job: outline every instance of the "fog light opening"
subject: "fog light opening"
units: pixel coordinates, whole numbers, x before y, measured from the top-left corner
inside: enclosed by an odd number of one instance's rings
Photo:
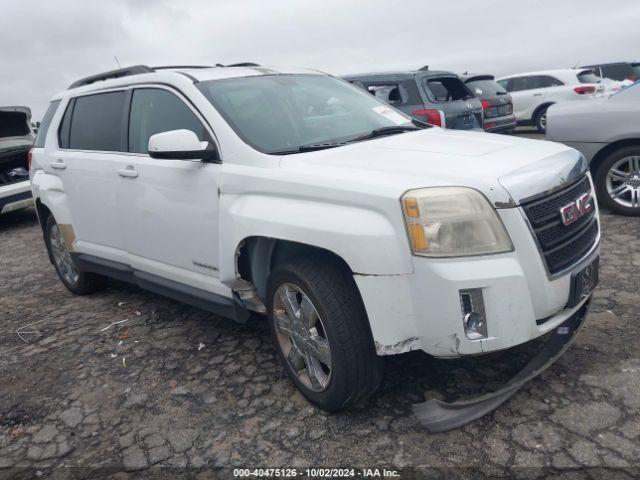
[[[462,314],[463,325],[466,337],[471,340],[477,340],[489,337],[488,336],[482,289],[468,289],[459,291]]]

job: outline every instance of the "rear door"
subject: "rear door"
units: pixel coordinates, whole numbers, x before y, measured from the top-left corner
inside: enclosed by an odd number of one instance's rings
[[[523,76],[509,79],[506,87],[508,92],[511,93],[514,112],[518,121],[530,121],[534,112],[536,107],[544,102],[545,88],[539,88],[538,76]]]
[[[45,166],[47,172],[58,176],[62,181],[74,232],[76,250],[120,262],[126,262],[127,256],[123,246],[116,198],[118,177],[114,174],[125,146],[124,139],[125,99],[127,94],[122,89],[81,96],[71,99],[68,103],[58,131],[58,146]]]
[[[426,77],[421,80],[421,85],[426,95],[426,99],[429,103],[428,108],[435,108],[444,112],[445,122],[445,127],[455,129],[481,129],[483,122],[482,106],[480,102],[458,77],[454,76],[443,76],[441,77]]]

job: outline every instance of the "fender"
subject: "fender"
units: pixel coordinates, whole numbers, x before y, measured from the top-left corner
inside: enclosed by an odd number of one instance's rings
[[[246,195],[222,195],[221,200],[220,223],[221,227],[220,246],[220,281],[231,287],[237,280],[235,260],[238,247],[245,238],[259,236],[301,243],[325,249],[341,257],[355,274],[372,275],[386,275],[411,273],[413,269],[408,241],[402,220],[395,224],[379,210],[352,205],[281,195],[250,194]]]
[[[51,211],[55,218],[57,223],[61,225],[72,225],[72,219],[71,214],[68,208],[68,199],[62,183],[59,177],[46,173],[41,170],[39,170],[34,173],[31,183],[34,200],[38,200]]]

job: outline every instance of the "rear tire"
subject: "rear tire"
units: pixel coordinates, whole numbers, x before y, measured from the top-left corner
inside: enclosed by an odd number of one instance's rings
[[[376,391],[381,381],[383,364],[381,357],[377,356],[365,308],[352,276],[338,261],[327,255],[316,255],[290,261],[276,267],[269,277],[267,303],[269,324],[281,359],[289,376],[300,391],[309,401],[325,411],[332,412],[342,410],[371,395]]]
[[[538,112],[537,112],[534,120],[534,124],[539,133],[546,133],[547,117],[547,111],[548,107],[545,107]]]
[[[640,216],[640,145],[635,145],[618,149],[609,154],[600,164],[595,171],[594,181],[599,201],[618,214],[629,216]]]
[[[45,240],[46,246],[59,278],[68,290],[77,295],[84,295],[92,293],[103,288],[106,282],[105,278],[97,274],[81,271],[74,263],[69,250],[65,243],[60,229],[53,216],[49,215],[46,221],[45,228]]]

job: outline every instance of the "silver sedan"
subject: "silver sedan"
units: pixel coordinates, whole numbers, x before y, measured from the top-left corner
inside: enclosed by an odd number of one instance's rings
[[[640,81],[635,84],[611,96],[598,98],[584,102],[569,102],[556,104],[548,109],[546,139],[561,142],[582,152],[590,163],[599,201],[618,214],[640,216]]]

